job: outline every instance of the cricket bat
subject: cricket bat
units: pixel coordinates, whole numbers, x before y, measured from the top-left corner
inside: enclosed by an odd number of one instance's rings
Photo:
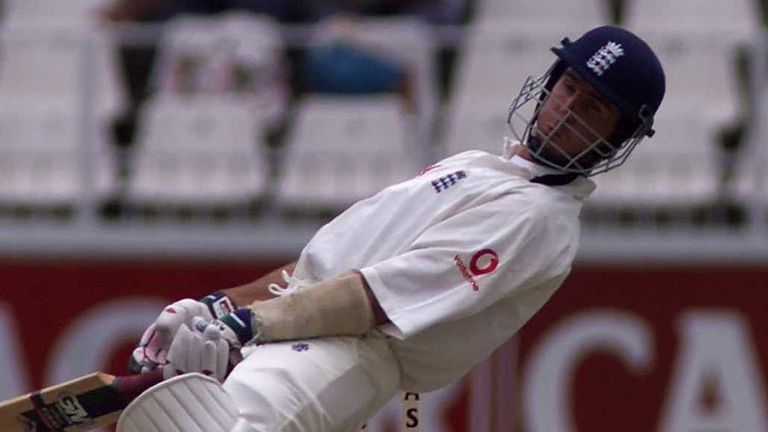
[[[162,370],[158,369],[152,372],[138,375],[118,377],[101,372],[97,372],[60,384],[52,386],[0,403],[0,432],[79,432],[116,423],[121,412],[131,401],[145,390],[162,380]]]

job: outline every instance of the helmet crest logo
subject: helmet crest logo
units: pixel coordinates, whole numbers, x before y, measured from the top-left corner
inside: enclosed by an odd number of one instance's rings
[[[612,64],[616,62],[617,58],[624,55],[624,51],[620,43],[608,42],[602,47],[588,60],[586,64],[593,72],[599,76],[602,76],[604,72],[608,70]]]

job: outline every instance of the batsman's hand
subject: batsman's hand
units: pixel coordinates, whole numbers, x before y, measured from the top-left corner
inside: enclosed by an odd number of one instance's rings
[[[167,379],[182,374],[196,372],[215,378],[221,382],[231,369],[230,364],[230,356],[233,356],[232,367],[243,358],[237,356],[239,351],[230,345],[228,341],[222,337],[219,327],[201,317],[194,317],[191,325],[183,324],[178,330],[171,344],[167,358],[167,363],[163,367],[163,378]]]
[[[253,338],[250,322],[250,311],[246,309],[241,309],[216,321],[209,321],[199,316],[193,317],[190,324],[184,323],[178,330],[171,344],[167,358],[167,363],[163,367],[164,380],[183,373],[197,372],[213,377],[222,382],[230,372],[243,358],[240,349]]]
[[[192,325],[193,318],[200,317],[209,322],[220,316],[225,316],[235,308],[232,303],[223,293],[216,293],[205,297],[199,301],[191,299],[183,299],[165,307],[156,320],[144,332],[138,346],[134,350],[129,361],[129,370],[134,373],[148,372],[167,363],[167,358],[171,344],[180,328],[185,324]]]

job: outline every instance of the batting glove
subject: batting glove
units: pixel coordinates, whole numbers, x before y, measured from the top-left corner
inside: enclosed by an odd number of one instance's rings
[[[163,367],[164,379],[190,372],[199,372],[223,381],[229,373],[243,358],[240,349],[253,339],[251,327],[251,313],[249,309],[240,309],[220,319],[210,322],[199,316],[193,317],[190,324],[182,324],[171,343],[167,358],[167,363]]]
[[[136,373],[147,372],[167,363],[167,358],[171,344],[183,324],[191,325],[193,317],[201,317],[207,321],[211,321],[218,317],[225,316],[234,309],[234,305],[228,297],[222,293],[217,292],[197,301],[190,299],[184,299],[176,302],[164,308],[154,323],[147,328],[142,336],[139,344],[134,350],[129,361],[128,367],[131,372]]]

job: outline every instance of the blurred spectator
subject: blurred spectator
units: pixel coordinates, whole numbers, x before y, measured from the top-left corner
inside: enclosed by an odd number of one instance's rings
[[[323,18],[341,13],[370,16],[411,15],[417,16],[432,24],[459,24],[465,21],[468,6],[466,0],[315,0],[319,17]]]
[[[102,18],[110,22],[165,22],[176,16],[189,14],[210,15],[231,10],[242,10],[269,15],[284,23],[292,23],[305,22],[313,17],[312,8],[309,4],[310,0],[115,0],[110,7],[102,11]],[[132,142],[136,121],[136,111],[149,94],[149,71],[153,69],[155,58],[155,45],[126,45],[120,48],[124,71],[131,98],[131,108],[125,117],[114,125],[115,141],[122,145],[127,145]],[[255,83],[239,82],[243,87],[251,87]],[[233,79],[242,81],[248,77],[242,74]]]
[[[359,17],[342,14],[327,19],[318,25],[312,41],[305,52],[299,67],[301,91],[347,95],[352,94],[400,93],[403,97],[404,106],[410,110],[416,109],[418,105],[414,92],[415,68],[405,57],[382,46],[381,40],[382,36],[367,33],[369,29],[364,25],[359,25]]]
[[[116,0],[108,7],[102,11],[102,18],[110,22],[139,22],[163,20],[168,16],[175,0]]]
[[[436,0],[432,1],[422,1],[412,6],[411,12],[421,17],[431,24],[444,25],[456,25],[464,23],[468,14],[468,3],[464,0]]]
[[[111,21],[166,21],[174,16],[181,14],[201,14],[208,15],[230,10],[243,10],[255,13],[261,13],[271,16],[281,22],[286,23],[297,23],[306,22],[314,19],[312,0],[116,0],[110,8],[106,10],[104,16]]]
[[[243,10],[255,13],[261,13],[269,15],[283,23],[305,23],[315,21],[317,17],[314,11],[314,0],[232,0],[232,8]]]
[[[415,15],[432,24],[460,24],[466,20],[469,2],[465,0],[115,0],[109,8],[103,11],[102,17],[111,22],[165,22],[178,15],[185,14],[211,15],[234,9],[268,15],[283,23],[290,24],[315,22],[327,17],[343,14],[370,16]],[[308,50],[288,48],[286,55],[293,64],[288,69],[301,74],[288,76],[294,90],[306,89],[312,91],[338,93],[373,93],[397,91],[409,93],[409,78],[404,65],[389,56],[383,56],[357,44],[337,40],[313,47]],[[148,73],[154,60],[154,46],[124,46],[121,51],[133,107],[138,107],[147,96]],[[135,117],[132,111],[115,129],[117,141],[127,145],[132,139]]]
[[[309,50],[304,63],[303,72],[308,90],[321,93],[354,94],[370,94],[392,92],[400,89],[405,81],[405,73],[404,66],[397,61],[381,56],[343,40],[338,40]]]
[[[284,23],[302,23],[311,22],[339,14],[347,14],[371,16],[412,15],[418,16],[432,24],[460,24],[466,17],[468,4],[466,0],[116,0],[104,13],[105,18],[112,21],[165,21],[176,15],[185,13],[198,14],[212,14],[235,9],[258,13],[266,14]]]

